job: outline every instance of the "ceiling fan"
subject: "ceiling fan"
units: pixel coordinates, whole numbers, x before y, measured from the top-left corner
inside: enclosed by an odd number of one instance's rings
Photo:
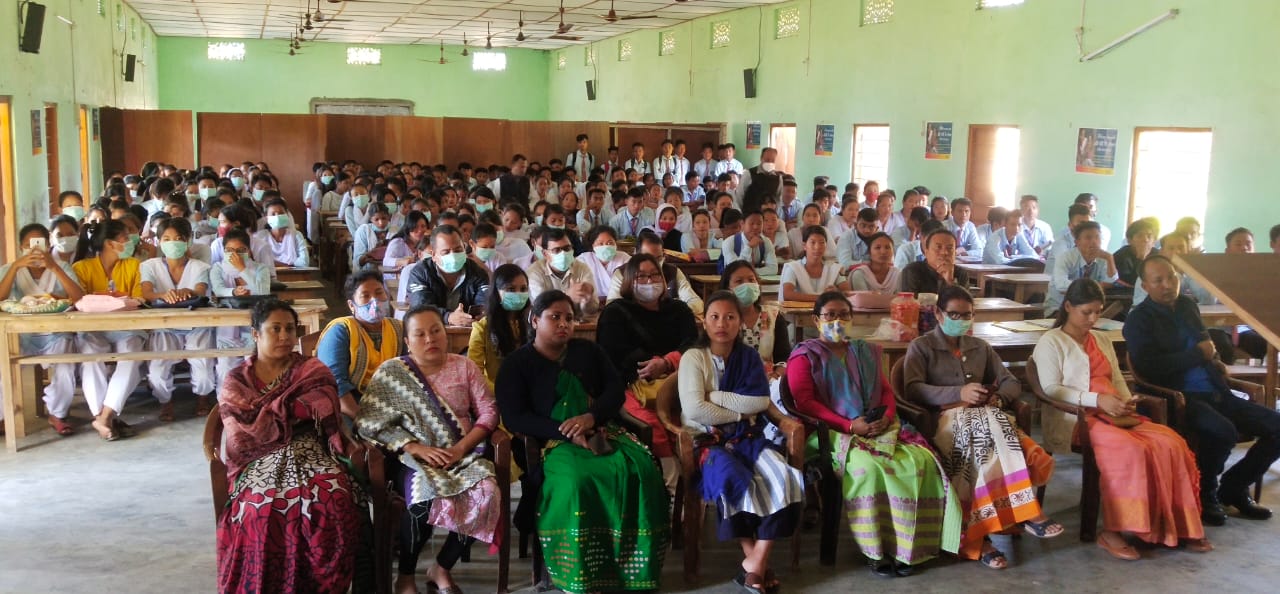
[[[613,0],[610,0],[610,9],[606,15],[600,15],[600,18],[607,22],[614,23],[620,20],[637,20],[659,18],[655,15],[631,15],[619,16],[614,8],[614,4]]]
[[[556,35],[565,35],[574,26],[571,24],[566,24],[564,19],[565,13],[564,2],[561,0],[559,8],[559,24],[556,31]]]
[[[485,50],[493,50],[492,40],[491,27],[491,23],[487,22],[486,25],[486,33],[487,31]]]
[[[468,46],[469,48],[469,42],[466,36],[466,34],[464,31],[463,38],[463,45],[464,47],[461,53],[462,56],[465,57],[469,55]]]
[[[449,60],[446,59],[445,54],[444,42],[441,40],[439,45],[439,49],[440,55],[438,60],[424,60],[420,59],[419,61],[421,61],[433,64],[442,65],[449,63]]]
[[[526,40],[526,37],[523,32],[523,13],[521,10],[519,14],[518,27],[518,34],[516,38],[516,42],[522,42]]]

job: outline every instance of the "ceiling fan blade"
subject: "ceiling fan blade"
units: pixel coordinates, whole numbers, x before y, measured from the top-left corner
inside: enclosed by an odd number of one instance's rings
[[[655,15],[629,15],[627,16],[622,16],[617,20],[634,20],[651,19],[660,18]]]

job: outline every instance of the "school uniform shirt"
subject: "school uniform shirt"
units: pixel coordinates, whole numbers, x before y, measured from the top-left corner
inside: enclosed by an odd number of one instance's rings
[[[976,227],[971,221],[967,221],[963,226],[958,225],[953,218],[949,218],[944,221],[944,227],[956,237],[957,243],[957,248],[965,250],[967,254],[972,254],[976,255],[980,249],[980,245],[978,241]]]
[[[787,232],[789,243],[793,248],[793,256],[798,256],[804,254],[803,228],[798,226],[792,229]],[[836,241],[828,233],[827,237],[826,248],[824,255],[824,260],[833,261],[837,259],[837,248]]]
[[[276,240],[270,229],[260,231],[254,234],[255,239],[264,243],[269,246],[272,256],[272,261],[275,266],[305,267],[310,266],[308,247],[306,240],[299,231],[289,229],[280,241]]]
[[[75,277],[85,292],[93,294],[104,294],[113,291],[138,299],[142,298],[140,285],[141,281],[140,262],[134,258],[123,258],[117,261],[109,279],[102,265],[99,257],[88,257],[73,264],[72,268],[75,273]]]
[[[499,252],[495,252],[494,256],[486,260],[481,259],[477,256],[475,256],[475,260],[482,264],[491,274],[499,267],[509,262],[510,261]]]
[[[68,294],[60,279],[52,270],[45,269],[39,279],[32,276],[30,269],[23,269],[16,272],[11,291],[7,298],[15,300],[20,300],[26,296],[32,295],[49,294],[57,297],[66,298]],[[59,259],[55,259],[59,267],[72,279],[76,279],[76,274],[71,264]],[[0,266],[0,278],[6,275],[13,264],[11,263]]]
[[[1065,237],[1060,235],[1051,245],[1044,255],[1045,269],[1047,273],[1052,274],[1056,261],[1060,258],[1067,252],[1075,248],[1075,242],[1073,234],[1067,233]]]
[[[320,204],[320,209],[321,213],[336,213],[340,211],[343,199],[341,195],[334,191],[328,191],[322,196]]]
[[[631,169],[639,173],[643,176],[645,174],[650,173],[650,166],[647,162],[643,160],[629,159],[624,163],[623,168],[626,169]]]
[[[823,266],[820,278],[812,278],[805,268],[807,257],[803,257],[798,260],[794,260],[785,264],[782,268],[778,291],[779,299],[781,299],[782,287],[788,284],[792,284],[797,292],[809,295],[819,295],[828,287],[837,285],[842,275],[842,269],[838,264],[826,262]]]
[[[394,235],[398,233],[403,226],[405,221],[406,215],[397,210],[391,214],[387,228],[389,234]]]
[[[566,167],[572,167],[582,178],[586,178],[589,173],[595,166],[595,158],[591,153],[578,150],[568,154],[564,161]]]
[[[506,260],[511,262],[515,262],[536,252],[531,248],[525,239],[507,236],[495,246],[501,256]],[[538,252],[542,248],[538,246]]]
[[[912,240],[903,244],[900,248],[895,248],[895,252],[894,267],[900,270],[904,269],[908,265],[912,263],[924,260],[924,256],[920,246],[919,240]]]
[[[706,198],[705,190],[700,186],[692,190],[688,190],[687,184],[681,188],[684,195],[683,200],[685,204],[690,204],[696,202],[700,202],[705,204]]]
[[[652,163],[652,170],[657,183],[661,184],[663,177],[668,173],[673,174],[673,185],[684,185],[684,175],[688,172],[687,163],[682,164],[682,159],[674,155],[669,156],[660,156],[654,159]]]
[[[883,223],[881,227],[881,231],[892,236],[894,231],[900,228],[907,227],[906,219],[900,211],[895,211],[889,216],[888,220]]]
[[[855,264],[866,262],[870,260],[870,247],[858,235],[856,229],[852,229],[837,243],[837,260],[841,266],[847,269]]]
[[[270,293],[271,276],[268,269],[273,268],[252,260],[246,262],[243,271],[238,271],[228,262],[223,262],[212,267],[209,272],[210,291],[217,297],[232,297],[234,289],[241,287],[247,288],[251,295],[266,295]]]
[[[1019,232],[1024,234],[1029,244],[1034,248],[1043,250],[1051,245],[1054,241],[1054,235],[1051,226],[1043,220],[1037,219],[1033,225],[1028,227],[1024,221],[1020,220],[1019,227]]]
[[[639,214],[633,216],[629,211],[624,208],[614,216],[610,224],[619,234],[619,239],[628,238],[634,239],[643,228],[655,226],[655,221],[653,217],[653,213],[647,209],[642,209]]]
[[[682,232],[681,237],[681,251],[687,254],[693,250],[698,249],[719,249],[721,244],[721,240],[714,237],[714,234],[709,231],[707,241],[705,246],[696,236],[692,231],[688,232]]]
[[[730,172],[735,172],[741,175],[745,169],[741,162],[734,158],[723,161],[717,161],[713,176],[717,177],[722,174]]]
[[[1059,256],[1056,260],[1052,270],[1050,282],[1045,299],[1044,310],[1047,316],[1055,315],[1061,304],[1066,291],[1072,281],[1083,278],[1089,278],[1099,282],[1112,283],[1118,281],[1118,274],[1109,272],[1107,262],[1100,258],[1087,262],[1078,249],[1072,248]]]
[[[1004,230],[1000,230],[988,237],[983,253],[983,264],[1006,264],[1015,260],[1029,258],[1036,258],[1037,254],[1027,241],[1024,235],[1020,233],[1016,233],[1011,241]]]
[[[716,170],[718,166],[718,161],[711,159],[704,159],[696,162],[692,165],[694,171],[698,173],[700,182],[704,180],[708,177],[713,177],[717,175]]]
[[[269,244],[255,234],[250,236],[250,251],[251,257],[254,261],[265,264],[274,262],[274,258]],[[223,244],[223,238],[219,237],[210,244],[210,258],[208,262],[212,265],[222,263],[225,259]],[[269,266],[269,275],[273,281],[277,276],[274,266]]]
[[[842,242],[847,234],[851,231],[855,229],[856,223],[856,218],[854,224],[849,224],[844,221],[842,217],[838,216],[833,216],[829,221],[826,227],[828,233],[828,237],[834,239],[838,244]]]
[[[308,238],[318,242],[320,238],[322,215],[320,214],[322,205],[321,202],[323,197],[319,185],[313,181],[308,183],[303,195],[304,199],[304,206],[306,209],[306,234]]]
[[[782,227],[780,226],[775,233],[772,239],[776,253],[779,249],[790,248],[790,242],[787,231]]]
[[[587,209],[580,209],[576,217],[578,229],[581,235],[585,237],[590,230],[598,225],[606,225],[611,222],[610,218],[606,217],[603,212],[593,212]]]
[[[992,228],[990,223],[985,223],[976,227],[976,235],[981,246],[985,249],[985,245],[992,233]]]
[[[850,289],[854,291],[870,291],[883,294],[894,294],[898,292],[900,287],[900,281],[901,269],[895,266],[890,268],[883,282],[877,280],[869,266],[859,266],[849,273],[849,279]]]
[[[151,216],[162,211],[165,205],[165,201],[158,199],[150,199],[142,202],[141,205],[147,210],[148,221]]]
[[[372,203],[364,209],[361,209],[352,204],[348,207],[344,219],[350,233],[354,236],[361,226],[369,222],[372,209]]]
[[[745,260],[750,262],[758,275],[778,275],[779,268],[775,249],[772,242],[768,238],[762,237],[760,245],[754,248],[750,247],[744,233],[740,233],[732,237],[726,238],[721,245],[721,257],[726,266],[731,263],[740,260]]]
[[[779,216],[786,224],[797,223],[800,219],[804,205],[797,199],[792,201],[791,205],[779,204],[778,208]]]
[[[161,293],[173,290],[182,289],[194,290],[201,284],[205,284],[207,292],[210,282],[211,265],[194,259],[188,258],[181,277],[178,282],[174,283],[169,271],[167,259],[162,257],[156,257],[141,263],[140,268],[141,280],[152,284],[155,291]]]
[[[893,232],[889,234],[894,243],[895,250],[899,249],[901,246],[909,241],[918,240],[918,238],[912,237],[912,233],[909,227],[904,226],[894,230]]]
[[[602,262],[593,251],[587,251],[577,256],[577,260],[585,265],[592,272],[598,297],[603,298],[607,297],[610,280],[615,271],[619,270],[630,260],[631,255],[618,251],[610,261]]]

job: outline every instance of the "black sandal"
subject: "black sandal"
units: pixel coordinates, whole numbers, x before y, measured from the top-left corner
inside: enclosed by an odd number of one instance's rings
[[[764,586],[765,581],[763,577],[753,572],[746,572],[744,569],[739,572],[732,581],[746,592],[750,594],[769,594]]]
[[[895,561],[893,565],[895,575],[898,577],[910,577],[914,572],[914,566]]]
[[[998,570],[1004,570],[1008,568],[1008,561],[1003,552],[993,548],[992,550],[984,553],[980,556],[979,561],[985,566],[991,569]],[[998,560],[1004,560],[1004,566],[993,565]]]
[[[895,576],[894,569],[892,561],[881,561],[869,560],[869,568],[872,574],[878,577],[885,578],[891,578]]]

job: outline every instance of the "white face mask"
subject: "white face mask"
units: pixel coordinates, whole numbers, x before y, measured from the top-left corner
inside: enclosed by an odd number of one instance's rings
[[[775,171],[776,166],[773,162],[763,162],[760,166],[761,170],[767,173]]]

